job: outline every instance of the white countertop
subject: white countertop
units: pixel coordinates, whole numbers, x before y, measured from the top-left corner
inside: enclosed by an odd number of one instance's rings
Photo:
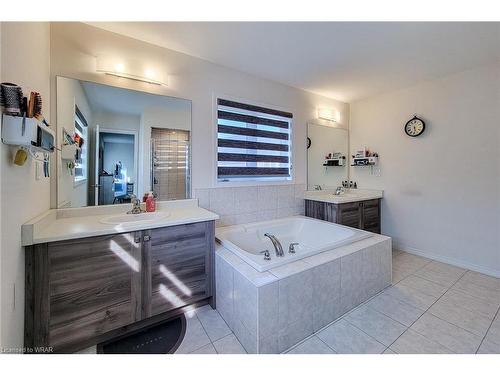
[[[131,208],[130,204],[66,209],[52,209],[32,220],[22,226],[22,245],[27,246],[42,243],[120,233],[199,222],[219,219],[218,215],[207,210],[199,207],[196,199],[188,199],[186,200],[158,202],[156,212],[164,212],[169,215],[153,221],[128,223],[124,224],[105,224],[100,221],[125,213]]]
[[[303,199],[337,204],[354,202],[367,200],[374,199],[378,199],[383,198],[383,190],[359,189],[347,189],[346,192],[339,195],[335,195],[333,190],[306,191]]]

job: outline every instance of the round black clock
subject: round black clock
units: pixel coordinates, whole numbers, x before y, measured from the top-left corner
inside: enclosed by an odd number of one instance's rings
[[[413,118],[408,121],[405,125],[404,130],[407,135],[412,137],[416,137],[420,135],[424,132],[425,128],[425,122],[421,119],[416,116],[413,117]]]

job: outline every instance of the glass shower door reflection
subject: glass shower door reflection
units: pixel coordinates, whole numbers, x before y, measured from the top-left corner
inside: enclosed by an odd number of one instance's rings
[[[158,128],[152,128],[151,133],[151,177],[151,183],[152,189],[158,200],[173,200],[190,198],[190,132],[185,130]]]

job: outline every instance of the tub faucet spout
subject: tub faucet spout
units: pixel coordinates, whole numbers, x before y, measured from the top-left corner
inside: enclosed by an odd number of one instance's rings
[[[284,252],[281,244],[279,240],[274,235],[269,233],[265,233],[264,236],[268,237],[271,241],[272,242],[275,249],[276,256],[278,257],[282,257],[284,256]]]

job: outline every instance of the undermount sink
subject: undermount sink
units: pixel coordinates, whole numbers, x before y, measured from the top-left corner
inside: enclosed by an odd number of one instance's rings
[[[135,214],[121,214],[103,218],[100,221],[100,223],[105,224],[135,224],[151,222],[166,218],[171,214],[167,212],[145,212],[147,213]]]

